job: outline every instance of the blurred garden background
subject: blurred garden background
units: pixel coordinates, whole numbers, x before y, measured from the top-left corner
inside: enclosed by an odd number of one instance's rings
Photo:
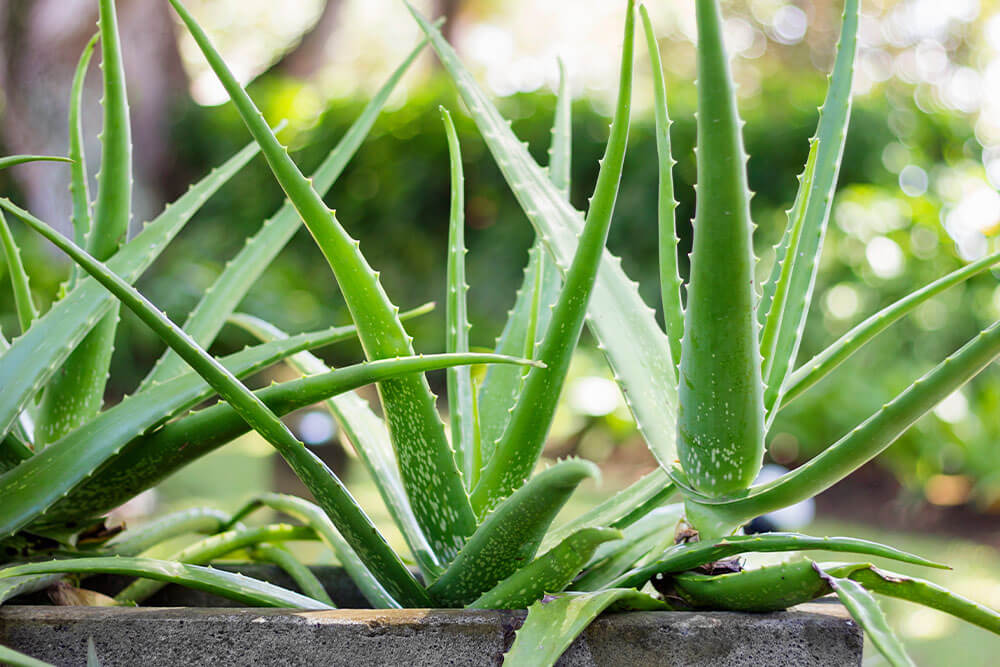
[[[913,289],[995,249],[1000,217],[1000,2],[992,0],[866,0],[863,10],[854,112],[801,363],[865,317]],[[449,193],[446,144],[437,107],[442,104],[454,110],[465,156],[471,343],[491,348],[514,298],[533,233],[431,53],[413,67],[327,200],[378,271],[390,297],[403,309],[443,299]],[[877,460],[819,498],[813,533],[852,532],[861,536],[901,533],[893,543],[963,567],[962,579],[946,573],[939,578],[961,593],[1000,608],[1000,370],[994,367],[942,403]],[[272,122],[289,120],[283,136],[306,172],[321,162],[375,90],[418,40],[416,28],[399,0],[189,0],[189,4]],[[545,164],[560,57],[565,63],[574,97],[572,202],[584,209],[606,136],[623,4],[602,0],[425,0],[413,3],[428,14],[447,16],[446,35],[493,93],[515,130]],[[835,44],[841,3],[779,0],[734,0],[723,3],[745,129],[761,275],[766,275],[805,161]],[[135,143],[139,227],[185,186],[249,141],[247,133],[213,76],[162,0],[119,1]],[[820,451],[1000,315],[1000,273],[986,273],[926,303],[783,412],[769,444],[768,461],[791,468]],[[88,0],[0,1],[0,140],[4,153],[66,153],[67,92],[77,54],[93,33],[96,7]],[[140,281],[140,290],[179,321],[242,243],[281,204],[281,193],[262,161],[256,161],[212,200]],[[581,454],[602,464],[606,480],[583,501],[604,496],[654,467],[603,362],[586,334],[546,454]],[[650,305],[657,305],[656,172],[648,64],[640,57],[629,152],[609,244]],[[349,320],[326,263],[302,230],[250,293],[241,309],[297,332]],[[646,3],[660,33],[672,117],[683,274],[694,207],[694,6],[686,0],[651,0]],[[262,485],[303,492],[263,442],[248,436],[167,482],[151,502],[175,506],[212,502],[231,508]],[[962,664],[990,664],[999,645],[985,633],[928,610],[890,604],[896,627],[925,664],[949,664],[948,656],[983,649]],[[68,174],[42,165],[24,165],[0,174],[0,188],[64,231],[69,229]],[[112,369],[112,401],[133,390],[163,348],[157,338],[126,312]],[[304,439],[325,455],[379,520],[377,496],[337,442],[333,421],[318,409],[289,418]],[[39,302],[51,301],[69,268],[64,258],[20,228],[16,229]],[[419,352],[444,349],[443,308],[407,324]],[[85,136],[99,130],[98,77],[90,76]],[[322,353],[335,366],[360,359],[358,348],[346,343]],[[10,291],[0,288],[0,328],[17,330]],[[220,353],[248,343],[234,328],[220,336]],[[445,401],[443,375],[432,379]]]

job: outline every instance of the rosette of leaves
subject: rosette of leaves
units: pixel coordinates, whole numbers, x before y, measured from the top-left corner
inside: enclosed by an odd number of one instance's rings
[[[0,571],[0,598],[49,584],[53,577],[113,572],[142,578],[119,595],[117,603],[139,603],[161,582],[178,582],[256,604],[328,609],[327,593],[279,542],[315,538],[326,543],[375,607],[530,608],[505,663],[551,665],[592,619],[606,609],[781,609],[831,592],[836,593],[892,663],[908,661],[870,593],[900,597],[946,611],[998,633],[1000,615],[921,580],[888,573],[867,564],[818,564],[803,558],[769,568],[704,575],[703,567],[750,552],[840,551],[944,568],[927,559],[861,539],[790,534],[740,536],[740,526],[756,516],[800,501],[826,489],[889,446],[910,424],[1000,355],[1000,324],[987,330],[814,460],[770,484],[754,486],[769,423],[782,406],[814,385],[853,352],[926,299],[997,262],[994,255],[921,289],[874,316],[807,364],[794,367],[847,130],[859,11],[858,0],[847,0],[837,60],[795,204],[769,280],[758,290],[740,124],[716,0],[696,0],[699,35],[699,189],[690,277],[685,284],[678,275],[666,89],[651,23],[639,7],[653,76],[661,180],[657,214],[664,329],[605,246],[626,153],[632,89],[635,3],[627,1],[618,95],[605,154],[586,214],[568,203],[570,146],[569,97],[562,81],[548,168],[537,165],[434,26],[413,11],[537,235],[514,306],[492,355],[471,355],[467,336],[462,161],[450,115],[443,111],[452,183],[445,356],[415,357],[398,309],[322,194],[361,140],[399,71],[312,179],[303,175],[204,32],[179,0],[169,0],[227,91],[258,147],[266,161],[289,201],[228,266],[182,328],[174,325],[130,285],[171,235],[156,223],[116,251],[128,205],[127,111],[111,0],[100,0],[106,107],[102,175],[93,218],[73,242],[6,199],[0,205],[73,258],[79,273],[62,300],[38,320],[24,308],[25,332],[0,356],[0,425],[5,429],[2,536],[15,563]],[[593,463],[568,459],[536,472],[570,359],[585,323],[605,353],[660,469],[578,518],[552,528],[557,513],[581,481],[598,473]],[[89,528],[96,517],[181,466],[252,428],[275,447],[311,491],[316,502],[262,492],[233,516],[202,509],[170,516],[110,538]],[[301,222],[326,257],[354,323],[338,333],[359,338],[367,362],[332,372],[305,349],[331,340],[332,332],[289,336],[267,322],[234,312],[244,292]],[[84,340],[107,356],[105,329],[122,304],[148,325],[170,348],[136,393],[115,407],[90,414],[48,398],[51,386],[78,378],[74,397],[104,368]],[[370,472],[406,542],[416,574],[383,538],[345,486],[282,425],[278,415],[323,400]],[[288,569],[301,592],[212,570],[207,563],[238,550]],[[217,360],[204,350],[229,319],[263,341],[232,357]],[[251,393],[239,377],[281,359],[300,372],[300,379]],[[441,421],[423,371],[448,366],[450,429]],[[141,555],[168,537],[194,531],[210,535],[164,561]],[[75,219],[90,219],[80,150],[73,149]],[[247,528],[241,519],[261,506],[280,511],[298,522]],[[385,416],[381,420],[349,389],[375,381]],[[168,208],[167,219],[188,218],[204,193]],[[211,408],[190,413],[191,406],[215,394],[222,400]],[[501,362],[491,364],[479,383],[467,364]],[[76,356],[86,372],[63,371]],[[640,591],[652,580],[660,596]],[[48,547],[58,559],[38,561]],[[69,410],[69,421],[47,415]]]

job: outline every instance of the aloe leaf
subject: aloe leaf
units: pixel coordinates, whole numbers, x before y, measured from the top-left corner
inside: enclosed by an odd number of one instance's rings
[[[621,539],[622,533],[618,530],[606,528],[584,528],[568,536],[553,548],[509,576],[467,606],[471,608],[500,609],[522,609],[541,599],[545,594],[562,591],[584,567],[599,546],[608,542]]]
[[[328,605],[289,590],[245,576],[211,568],[147,558],[113,556],[77,558],[31,563],[0,569],[0,579],[16,576],[54,573],[91,575],[104,573],[143,577],[177,584],[214,594],[252,606],[285,607],[308,610],[318,610],[331,609]]]
[[[64,162],[69,163],[74,161],[67,157],[58,156],[36,155],[14,155],[0,158],[0,170],[13,166],[30,162],[44,161],[57,162]]]
[[[154,467],[118,468],[117,472],[97,486],[90,486],[94,495],[72,493],[62,497],[107,461],[122,465],[116,459],[124,445],[147,430],[161,423],[179,411],[213,395],[211,389],[196,373],[190,372],[168,382],[125,399],[15,468],[0,478],[0,486],[8,496],[0,529],[11,532],[47,513],[47,509],[57,500],[78,518],[95,501],[99,503],[98,513],[110,510],[106,503],[113,499],[119,504],[146,487],[141,488],[123,497],[114,495],[116,485],[141,483],[152,475],[166,475],[170,471]],[[324,339],[323,335],[306,334],[295,338],[263,345],[230,355],[223,360],[238,376],[254,372],[280,359],[283,354],[293,353]],[[363,384],[374,377],[354,378]],[[338,381],[351,373],[341,373]],[[354,388],[362,385],[354,384],[345,388]]]
[[[810,148],[805,169],[799,177],[800,185],[793,207],[787,212],[789,223],[780,243],[775,249],[776,257],[771,277],[764,286],[762,299],[758,307],[758,314],[767,309],[767,315],[757,319],[763,319],[761,337],[761,351],[763,359],[763,376],[768,378],[775,361],[777,340],[790,294],[790,283],[801,241],[808,201],[815,175],[815,168],[819,142],[813,139],[810,144]]]
[[[0,645],[0,661],[13,667],[55,667],[50,663],[44,662],[5,646]]]
[[[110,308],[115,299],[94,280],[83,280],[77,287],[59,301],[22,336],[12,343],[9,350],[0,356],[0,385],[5,388],[0,394],[0,434],[6,433],[23,407],[55,372],[85,334]],[[260,149],[252,143],[205,177],[146,226],[144,230],[117,252],[108,263],[109,268],[129,282],[135,281],[208,198],[242,168]]]
[[[338,527],[342,534],[372,571],[379,573],[388,592],[402,604],[418,606],[428,600],[425,592],[391,549],[339,479],[325,464],[302,444],[260,399],[235,378],[222,364],[202,349],[124,280],[43,222],[5,200],[0,200],[0,205],[17,215],[67,254],[133,312],[165,342],[179,353],[186,362],[213,387],[254,430],[275,447]]]
[[[354,550],[339,533],[334,525],[322,510],[314,504],[299,498],[285,494],[265,493],[256,497],[234,516],[234,521],[257,506],[265,506],[293,517],[307,524],[333,552],[338,561],[367,600],[376,608],[399,608],[399,605],[359,558]]]
[[[656,576],[684,572],[714,561],[744,553],[758,553],[815,550],[843,552],[876,556],[927,567],[949,570],[948,566],[881,544],[856,538],[838,537],[814,537],[791,533],[772,533],[763,535],[735,536],[714,540],[677,545],[668,550],[657,560],[627,573],[615,580],[612,585],[620,587],[638,587]]]
[[[906,575],[899,574],[869,565],[861,569],[850,568],[846,575],[872,592],[913,602],[950,614],[962,620],[979,626],[995,634],[1000,634],[1000,613],[953,593],[934,583]],[[838,568],[831,568],[824,565],[823,569],[828,573],[841,577]]]
[[[63,575],[57,574],[38,574],[34,575],[25,575],[0,579],[0,606],[8,600],[21,595],[41,591],[46,589],[60,580]]]
[[[487,515],[459,553],[441,576],[428,589],[436,601],[447,606],[463,606],[470,603],[531,560],[535,555],[544,535],[555,516],[581,482],[586,478],[599,476],[599,472],[595,464],[582,460],[566,460],[558,463],[534,476]]]
[[[186,547],[164,560],[194,565],[206,565],[233,552],[264,542],[279,542],[295,540],[314,540],[318,537],[311,527],[274,524],[261,527],[250,528],[244,527],[233,529],[204,538]],[[140,604],[165,586],[166,582],[140,578],[115,595],[114,600],[121,604],[135,605]]]
[[[245,420],[229,404],[221,403],[171,422],[160,429],[132,440],[112,457],[107,453],[112,437],[96,439],[104,450],[93,458],[98,462],[107,461],[42,515],[38,517],[38,502],[26,505],[36,518],[32,528],[97,516],[108,511],[138,493],[154,485],[185,465],[251,430]],[[526,363],[521,360],[482,354],[440,355],[370,362],[265,388],[257,392],[260,399],[277,414],[285,414],[370,383],[402,373],[440,369],[450,364],[495,362]],[[1,478],[4,484],[33,475],[47,474],[46,488],[65,488],[74,482],[66,480],[68,467],[76,479],[82,473],[80,465],[72,465],[80,456],[66,438],[44,451],[46,464],[35,463],[9,478]],[[116,405],[94,420],[101,428],[88,426],[71,435],[77,447],[87,447],[86,452],[97,446],[93,434],[101,435],[102,429],[123,429],[125,441],[135,429],[121,423]],[[134,401],[142,400],[156,416],[164,389],[183,378],[176,379],[130,397]],[[57,446],[61,459],[55,459],[45,452]],[[53,491],[43,490],[37,492],[52,495]]]
[[[399,528],[417,564],[427,579],[437,578],[443,568],[427,541],[414,515],[406,495],[393,453],[392,446],[385,424],[371,409],[366,401],[353,392],[346,392],[328,399],[325,404],[369,472],[390,514]],[[239,315],[230,320],[263,341],[281,340],[287,338],[287,334],[262,319]],[[330,370],[322,360],[304,351],[289,358],[288,363],[305,376],[325,373]],[[218,433],[218,429],[208,428],[199,431],[197,426],[193,433]],[[400,319],[405,319],[409,313],[402,313]],[[420,308],[409,312],[417,315]]]
[[[561,278],[558,267],[547,255],[541,239],[537,237],[531,248],[523,280],[496,347],[498,353],[519,354],[534,358],[537,344],[547,331],[554,305],[560,290]],[[491,366],[487,371],[478,397],[480,426],[481,461],[489,461],[508,421],[524,381],[524,369]],[[552,183],[568,200],[571,175],[572,133],[572,102],[564,64],[558,60],[560,79],[549,151],[550,161],[547,172]],[[474,481],[478,482],[479,470]]]
[[[5,472],[33,456],[33,452],[30,446],[17,434],[11,431],[0,443],[0,473]]]
[[[87,660],[87,667],[101,667],[101,664],[97,655],[96,648],[92,637],[88,637]]]
[[[284,548],[270,544],[258,544],[249,551],[252,560],[272,563],[280,568],[292,579],[303,594],[333,607],[335,606],[322,584],[313,572],[290,552]]]
[[[74,232],[74,242],[84,248],[91,227],[89,186],[87,178],[84,131],[82,114],[84,83],[87,72],[99,34],[95,34],[84,48],[77,65],[71,87],[68,124],[69,130],[69,143],[68,156],[72,161],[70,187],[72,206],[71,218]],[[69,289],[74,288],[79,278],[79,268],[73,265]]]
[[[673,477],[677,477],[675,440],[676,380],[668,340],[656,323],[655,314],[642,300],[637,291],[637,284],[627,278],[621,268],[619,260],[605,250],[588,310],[588,325],[602,346],[636,420],[639,429],[659,462]],[[583,224],[579,212],[574,209],[511,131],[509,126],[438,31],[411,8],[414,18],[428,37],[444,68],[452,78],[512,191],[553,259],[564,274],[571,262]]]
[[[816,495],[839,481],[883,451],[923,415],[989,365],[1000,355],[1000,322],[996,322],[907,388],[881,409],[834,444],[806,463],[773,482],[753,487],[746,492],[729,498],[690,498],[686,499],[689,521],[695,515],[700,525],[713,525],[725,534],[754,517],[791,505]]]
[[[587,217],[574,258],[565,276],[564,286],[553,311],[552,318],[537,355],[547,368],[530,370],[507,425],[471,496],[473,507],[481,516],[519,487],[535,466],[543,448],[574,350],[583,327],[591,292],[595,283],[617,196],[627,143],[631,102],[634,30],[634,3],[630,1],[627,6],[618,98],[610,135]]]
[[[391,304],[376,274],[359,251],[358,243],[349,236],[267,126],[260,112],[232,74],[204,32],[178,0],[170,1],[225,88],[251,133],[258,142],[278,182],[300,215],[330,264],[352,316],[359,328],[359,337],[368,359],[388,358],[413,354],[412,341],[397,317],[398,309]],[[475,528],[476,520],[433,396],[425,377],[414,375],[380,383],[378,387],[403,480],[415,514],[432,547],[444,561],[450,560]]]
[[[204,347],[213,342],[228,316],[233,312],[247,292],[301,226],[301,219],[292,203],[286,201],[278,212],[263,224],[261,228],[226,266],[213,284],[205,292],[186,320],[183,328],[194,340]],[[331,188],[365,139],[399,81],[425,46],[422,41],[410,53],[375,94],[329,154],[311,176],[313,187],[323,195]],[[184,371],[185,365],[176,353],[167,349],[143,381],[141,387],[166,380]]]
[[[102,153],[94,212],[94,222],[86,238],[86,250],[101,262],[110,258],[126,240],[131,215],[132,171],[131,132],[123,62],[114,0],[100,0],[98,21],[102,58],[104,119],[101,137]],[[46,387],[37,416],[36,442],[42,445],[55,441],[87,421],[101,411],[118,321],[118,305],[113,305],[66,359],[59,372]]]
[[[508,667],[552,667],[577,636],[581,634],[600,614],[610,607],[617,607],[622,610],[657,611],[667,608],[665,604],[649,595],[632,589],[610,589],[605,591],[582,593],[564,593],[552,598],[544,598],[528,607],[528,614],[521,628],[516,633],[514,643],[504,657],[503,666]]]
[[[921,304],[945,290],[982,272],[1000,262],[1000,253],[995,253],[947,275],[910,294],[859,323],[830,346],[797,369],[789,376],[782,398],[782,405],[786,405],[817,383],[866,344],[902,317],[910,313]]]
[[[165,515],[135,529],[129,529],[115,536],[106,543],[105,547],[117,555],[136,556],[156,545],[178,536],[193,533],[218,533],[230,520],[230,515],[219,510],[205,507],[196,507]]]
[[[602,545],[587,564],[587,571],[573,582],[572,590],[592,591],[607,587],[620,576],[649,554],[659,555],[665,546],[673,543],[677,524],[683,515],[683,506],[678,504],[668,507],[659,508],[623,530],[623,538],[618,542]]]
[[[733,82],[722,37],[722,22],[717,0],[697,0],[696,7],[698,30],[698,192],[679,377],[678,452],[681,466],[693,488],[711,497],[747,488],[758,474],[764,451],[764,417],[760,360],[755,316],[754,259],[745,156]]]
[[[543,550],[550,548],[571,534],[584,527],[611,526],[618,528],[629,524],[620,524],[622,520],[650,501],[656,498],[666,490],[672,488],[668,477],[662,468],[657,468],[600,504],[577,517],[559,526],[546,535],[542,545]]]
[[[20,256],[20,251],[13,238],[5,217],[0,212],[0,243],[3,247],[7,266],[12,285],[16,311],[22,332],[27,331],[31,324],[39,315],[30,291],[29,279]]]
[[[469,352],[468,332],[471,327],[468,320],[467,305],[468,286],[465,276],[465,255],[467,251],[464,240],[464,177],[459,140],[450,113],[442,106],[440,110],[445,128],[449,152],[451,193],[447,269],[446,325],[446,352]],[[448,369],[446,373],[447,392],[449,404],[452,446],[455,450],[458,463],[468,488],[479,467],[479,447],[474,429],[473,394],[471,370],[468,366]]]
[[[866,635],[892,667],[915,667],[915,663],[909,658],[902,644],[889,625],[877,602],[869,592],[859,583],[850,579],[835,577],[821,570],[814,563],[814,568],[829,585],[856,622],[860,625]]]
[[[818,143],[812,180],[803,179],[800,188],[809,187],[808,195],[801,199],[805,205],[801,236],[794,253],[790,247],[782,264],[789,264],[788,295],[780,314],[772,307],[767,317],[781,324],[776,335],[768,374],[764,378],[767,385],[764,400],[766,409],[771,413],[779,406],[785,381],[795,362],[811,300],[819,261],[844,147],[851,108],[851,95],[860,11],[859,0],[845,0],[842,28],[833,71],[814,139]]]
[[[679,240],[676,233],[676,210],[678,203],[675,198],[672,171],[677,162],[673,159],[669,131],[672,124],[668,111],[666,87],[658,44],[648,13],[644,5],[640,5],[639,10],[643,26],[652,73],[657,150],[659,160],[658,207],[659,274],[665,327],[667,333],[674,365],[679,365],[681,356],[681,344],[684,328],[684,315],[681,297],[682,282],[679,273],[677,256]]]
[[[830,593],[830,587],[816,574],[811,560],[803,559],[738,572],[719,575],[709,575],[692,572],[674,574],[669,579],[656,582],[656,586],[668,600],[677,601],[696,609],[756,612],[780,611]]]

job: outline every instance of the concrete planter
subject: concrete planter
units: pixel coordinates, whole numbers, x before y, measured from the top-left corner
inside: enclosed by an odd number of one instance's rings
[[[86,665],[86,640],[92,636],[104,667],[139,665],[143,667],[198,665],[337,665],[366,666],[499,665],[525,615],[523,611],[406,610],[345,609],[323,612],[227,607],[160,607],[122,608],[60,607],[16,604],[0,608],[0,643],[58,665]],[[687,667],[781,665],[855,667],[861,664],[862,633],[838,603],[822,601],[771,614],[646,612],[605,615],[592,624],[561,658],[559,665],[683,666]],[[319,573],[335,601],[342,605],[358,596],[338,568],[319,568]],[[192,595],[177,587],[167,587],[158,597],[161,604],[202,604],[213,602],[200,594]],[[249,575],[270,574],[269,568],[239,568]],[[121,583],[107,577],[99,587],[112,590]],[[281,575],[267,577],[281,584]]]

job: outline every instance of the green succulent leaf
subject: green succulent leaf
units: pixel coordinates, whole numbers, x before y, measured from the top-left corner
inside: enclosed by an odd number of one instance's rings
[[[861,627],[869,639],[893,667],[915,667],[915,663],[909,658],[902,644],[889,625],[875,598],[859,583],[850,579],[834,577],[814,565],[819,575],[831,588],[850,613],[852,617]]]
[[[677,545],[669,549],[658,559],[642,567],[633,570],[616,579],[612,585],[619,587],[638,587],[658,575],[666,575],[688,571],[701,565],[744,553],[754,553],[819,550],[871,555],[923,566],[948,570],[948,566],[881,544],[856,538],[840,537],[815,537],[791,533],[770,533],[759,535],[737,536]]]
[[[352,391],[328,398],[325,404],[369,472],[390,514],[399,528],[418,566],[427,580],[436,578],[444,568],[428,543],[408,501],[394,456],[391,441],[384,422],[373,412],[365,400]],[[230,320],[263,341],[281,340],[287,338],[287,334],[263,320],[244,315],[236,315]],[[289,358],[287,363],[304,375],[326,374],[330,370],[322,360],[304,351]],[[428,305],[400,315],[403,320],[429,310]],[[191,433],[220,432],[210,427],[204,429],[196,426]],[[497,366],[492,364],[486,368],[492,369]]]
[[[471,496],[473,506],[480,516],[494,507],[522,484],[535,466],[543,448],[575,347],[581,332],[609,230],[623,167],[628,135],[632,84],[634,30],[634,3],[630,1],[627,8],[617,104],[609,138],[586,220],[573,260],[565,276],[564,285],[553,311],[551,322],[536,356],[548,366],[530,370],[507,425]]]
[[[597,592],[579,593],[564,593],[552,598],[544,598],[529,607],[527,616],[503,662],[505,667],[552,667],[577,636],[581,634],[601,613],[610,608],[618,610],[657,611],[666,609],[667,605],[647,594],[631,589],[610,589]]]
[[[947,275],[910,294],[859,323],[834,343],[797,369],[789,376],[782,398],[782,405],[786,405],[817,383],[866,344],[894,323],[934,296],[986,270],[1000,262],[1000,253],[994,253]]]
[[[711,575],[689,572],[674,574],[668,580],[657,583],[657,587],[671,603],[677,601],[691,608],[733,611],[762,612],[780,611],[830,593],[829,585],[819,577],[813,568],[813,562],[805,558],[769,566],[719,575]]]
[[[996,322],[907,388],[877,412],[838,441],[802,466],[772,482],[753,487],[744,493],[725,498],[687,497],[688,520],[696,519],[699,526],[710,525],[723,534],[730,532],[752,518],[796,503],[822,492],[882,452],[923,415],[989,365],[1000,355],[1000,322]]]
[[[464,239],[464,179],[459,139],[449,112],[442,106],[441,112],[447,138],[450,163],[451,191],[447,271],[446,324],[446,352],[469,352],[467,299],[468,286],[465,276],[465,256],[467,252]],[[478,472],[481,460],[480,445],[476,436],[473,403],[473,391],[471,369],[466,366],[446,370],[446,378],[450,415],[452,444],[467,487],[471,486],[471,480]]]
[[[230,515],[217,509],[205,507],[195,507],[162,516],[136,529],[129,529],[120,533],[108,541],[105,546],[116,555],[136,556],[159,544],[178,536],[193,533],[213,534],[219,532],[230,520]]]
[[[84,248],[91,228],[91,207],[85,152],[85,141],[82,115],[84,83],[95,46],[100,36],[99,33],[93,36],[82,52],[75,71],[71,89],[68,124],[69,130],[69,143],[68,156],[72,161],[70,187],[72,206],[72,214],[71,218],[74,232],[74,242]],[[74,266],[71,271],[69,289],[74,288],[80,276],[79,268]]]
[[[58,156],[36,155],[14,155],[0,158],[0,170],[17,165],[32,162],[42,161],[71,163],[73,160],[67,157]]]
[[[286,201],[278,212],[263,224],[261,228],[226,266],[189,315],[183,328],[197,342],[204,347],[211,344],[224,324],[251,287],[301,226],[301,220],[292,202]],[[312,184],[318,193],[325,194],[337,180],[368,134],[396,86],[425,46],[423,42],[414,48],[375,94],[337,144],[311,176]],[[141,384],[143,388],[168,379],[184,371],[186,366],[176,353],[167,349]]]
[[[85,249],[98,260],[107,261],[126,240],[131,214],[132,178],[132,152],[130,123],[124,69],[114,0],[100,0],[98,21],[102,58],[104,119],[101,137],[102,152],[93,222],[86,239]],[[43,445],[57,440],[99,413],[103,405],[104,395],[118,322],[118,305],[112,305],[110,309],[71,353],[45,390],[37,416],[36,441]]]
[[[13,342],[8,350],[0,355],[0,385],[5,388],[0,394],[0,435],[9,430],[20,412],[41,387],[57,372],[61,364],[84,336],[114,303],[115,299],[94,280],[82,280],[77,287],[60,300],[23,335]],[[146,226],[144,230],[117,252],[108,263],[108,268],[128,282],[134,282],[156,258],[208,198],[231,178],[258,152],[258,146],[251,144],[205,177]]]
[[[47,663],[5,646],[0,645],[0,661],[13,667],[54,667],[51,663]]]
[[[786,378],[794,366],[811,300],[820,256],[844,148],[851,107],[851,93],[858,40],[857,36],[860,17],[860,0],[845,0],[842,25],[835,63],[814,140],[817,144],[812,178],[802,179],[800,189],[808,188],[808,193],[797,196],[802,208],[801,232],[794,248],[790,246],[771,274],[787,272],[787,297],[781,305],[777,300],[771,304],[767,319],[775,330],[773,352],[769,358],[764,404],[770,414],[779,406]]]
[[[317,611],[331,608],[327,605],[295,592],[245,576],[211,568],[146,558],[113,556],[77,558],[39,562],[13,566],[0,570],[0,579],[17,576],[54,573],[91,575],[104,573],[143,577],[177,584],[217,595],[252,606],[283,607]]]
[[[991,609],[953,593],[934,583],[910,576],[887,571],[872,565],[867,565],[862,568],[851,566],[834,567],[822,565],[822,569],[829,574],[839,577],[846,576],[859,583],[871,592],[912,602],[950,614],[960,619],[981,627],[1000,636],[1000,614]]]
[[[221,403],[172,422],[153,432],[133,439],[81,485],[73,489],[38,520],[46,525],[98,516],[157,483],[182,467],[251,430],[245,420],[229,404]],[[440,355],[369,362],[268,387],[258,392],[260,399],[277,414],[285,414],[381,379],[402,373],[433,370],[459,363],[480,363],[497,361],[525,363],[521,360],[480,354]],[[159,387],[168,386],[182,378],[176,379],[137,395],[130,400],[142,399],[152,405],[156,415]],[[121,424],[114,412],[117,406],[95,420],[105,420],[103,428],[120,428]],[[72,457],[77,455],[64,439],[52,447],[61,447],[63,456]],[[94,442],[88,436],[83,442]]]
[[[694,489],[712,497],[746,489],[759,473],[764,449],[764,417],[760,358],[755,315],[754,259],[745,155],[732,78],[722,36],[722,22],[717,0],[697,0],[698,48],[698,192],[684,334],[679,375],[678,452],[682,468]]]
[[[165,560],[194,565],[206,565],[233,552],[245,549],[263,542],[279,542],[295,540],[314,540],[318,538],[313,528],[283,524],[274,524],[266,526],[250,528],[242,527],[216,534],[200,540],[186,547]],[[167,582],[140,578],[114,596],[117,603],[135,605],[140,604],[165,586]]]
[[[290,551],[282,547],[270,544],[260,544],[250,549],[249,554],[254,561],[267,562],[278,566],[292,579],[303,594],[324,603],[331,607],[335,606],[322,584],[313,572],[293,555]]]
[[[390,303],[376,274],[359,251],[358,243],[350,237],[265,123],[260,112],[232,74],[204,32],[178,0],[169,0],[223,85],[251,133],[260,145],[276,179],[303,220],[330,264],[352,316],[358,326],[361,343],[369,360],[411,355],[413,342],[398,319],[398,309]],[[427,381],[422,375],[412,375],[381,383],[378,387],[403,480],[413,509],[430,544],[444,561],[449,561],[475,529],[476,519]]]
[[[234,516],[234,521],[258,506],[265,506],[293,517],[307,524],[323,541],[332,551],[339,562],[368,601],[376,608],[399,608],[399,605],[360,559],[355,551],[343,538],[321,508],[305,500],[285,494],[267,493],[254,498]]]
[[[20,250],[16,244],[11,233],[5,217],[0,212],[0,245],[2,245],[12,285],[14,300],[20,326],[22,332],[27,331],[38,315],[38,311],[36,307],[30,290],[29,279],[20,256]]]
[[[471,608],[500,609],[523,609],[541,599],[546,594],[562,591],[586,565],[600,545],[623,538],[621,531],[607,528],[584,528],[568,536],[553,548],[509,576],[467,606]]]
[[[672,124],[668,111],[666,87],[658,44],[648,13],[644,5],[640,5],[639,10],[643,26],[653,78],[654,110],[659,171],[657,216],[658,220],[659,270],[662,304],[664,311],[664,321],[674,364],[679,366],[681,355],[681,344],[684,328],[684,312],[681,298],[682,282],[679,274],[677,256],[679,240],[676,233],[676,210],[678,203],[675,198],[672,172],[676,162],[673,158],[669,131]]]
[[[623,528],[632,522],[624,520],[651,501],[657,507],[665,502],[666,497],[673,495],[673,488],[665,472],[661,467],[646,475],[593,508],[552,530],[543,541],[542,549],[547,550],[571,534],[584,527],[611,526],[618,528]],[[656,501],[662,498],[661,502]]]
[[[481,524],[443,574],[428,588],[435,601],[447,606],[465,606],[531,561],[534,557],[545,533],[556,515],[583,479],[598,477],[599,472],[595,464],[582,460],[565,460],[535,475],[485,517]]]
[[[301,443],[261,400],[241,383],[218,361],[201,348],[124,280],[43,222],[11,204],[8,200],[0,200],[0,205],[14,213],[67,254],[135,314],[166,343],[178,352],[187,363],[213,387],[254,430],[275,447],[338,527],[342,534],[373,572],[378,572],[388,592],[402,604],[420,606],[428,601],[426,593],[388,545],[343,484],[327,466]]]
[[[605,251],[588,309],[588,325],[602,346],[617,377],[640,430],[660,464],[676,477],[675,419],[676,413],[676,381],[668,340],[656,323],[655,314],[640,298],[636,284],[625,276],[619,260]],[[504,177],[552,258],[564,275],[572,260],[584,221],[512,132],[509,126],[442,36],[430,23],[411,8],[414,18],[428,37],[444,68],[455,84]],[[484,429],[483,443],[489,442]]]

